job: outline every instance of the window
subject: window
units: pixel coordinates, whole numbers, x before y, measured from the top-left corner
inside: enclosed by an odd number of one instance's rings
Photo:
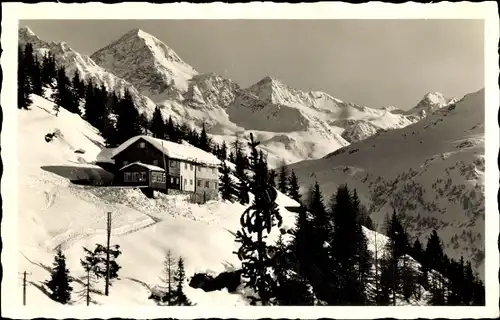
[[[187,180],[185,177],[183,180],[183,186],[185,187],[187,184]]]
[[[212,168],[212,174],[215,174],[215,168]]]
[[[124,182],[129,182],[131,179],[131,173],[129,172],[125,172],[124,175]]]
[[[139,181],[141,182],[145,182],[147,180],[146,177],[146,172],[140,172],[139,175]]]
[[[200,166],[198,166],[198,171],[201,172],[202,167]]]
[[[190,170],[193,171],[193,164],[190,164]]]
[[[144,149],[145,147],[145,142],[140,142],[138,146],[139,148]]]
[[[178,184],[179,184],[180,179],[179,178],[175,178],[175,183]]]
[[[174,183],[174,177],[171,177],[170,182],[173,183]]]
[[[209,188],[209,181],[205,181],[205,188]]]
[[[200,187],[201,187],[202,180],[201,182],[201,180],[197,180],[197,186]]]
[[[153,165],[157,166],[158,164],[158,160],[154,159],[156,160],[153,160]]]
[[[193,185],[193,179],[190,179],[190,185]]]
[[[170,167],[175,167],[176,165],[175,161],[176,162],[175,160],[170,160]]]
[[[188,167],[188,164],[186,162],[185,164],[185,168],[187,171]]]

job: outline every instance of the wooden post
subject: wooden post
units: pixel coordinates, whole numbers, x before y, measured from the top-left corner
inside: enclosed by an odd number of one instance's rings
[[[27,272],[25,270],[23,273],[23,306],[27,305],[26,304],[26,276]]]
[[[111,226],[111,212],[107,212],[107,242],[106,263],[106,270],[107,268],[106,276],[105,291],[105,295],[108,296],[109,295],[109,291],[110,271],[110,246]]]

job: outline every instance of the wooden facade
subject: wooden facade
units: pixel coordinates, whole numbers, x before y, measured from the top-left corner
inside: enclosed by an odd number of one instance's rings
[[[172,189],[195,193],[196,202],[203,202],[218,198],[218,168],[214,166],[209,166],[204,164],[178,159],[170,158],[147,141],[146,139],[140,138],[129,146],[113,157],[116,167],[120,168],[117,177],[117,182],[125,185],[144,184],[153,189],[162,191]],[[147,165],[142,167],[141,163]]]

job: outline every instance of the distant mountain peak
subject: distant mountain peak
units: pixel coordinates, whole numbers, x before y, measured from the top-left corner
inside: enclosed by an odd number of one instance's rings
[[[199,74],[196,70],[182,60],[177,53],[160,40],[152,35],[140,29],[136,28],[124,34],[114,42],[92,54],[91,57],[97,64],[131,83],[145,95],[151,97],[155,102],[160,103],[167,99],[179,96],[179,92],[187,92],[189,85],[189,81],[193,76]]]
[[[24,27],[19,28],[19,33],[24,34],[30,36],[36,36],[34,32],[27,26],[22,26]]]

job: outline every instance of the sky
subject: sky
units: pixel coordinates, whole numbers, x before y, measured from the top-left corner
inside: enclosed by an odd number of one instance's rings
[[[243,87],[247,87],[268,75],[277,78],[291,87],[305,91],[323,91],[341,100],[375,108],[391,106],[402,109],[412,108],[427,92],[440,92],[449,97],[461,97],[484,87],[484,24],[482,20],[420,20],[28,20],[20,21],[20,26],[29,26],[41,39],[49,41],[63,41],[80,53],[89,55],[117,39],[129,30],[138,28],[157,37],[200,73],[213,72],[234,80]]]

